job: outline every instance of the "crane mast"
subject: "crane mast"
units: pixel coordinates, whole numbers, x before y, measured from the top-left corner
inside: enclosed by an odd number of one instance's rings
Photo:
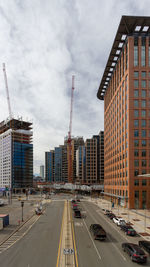
[[[4,78],[6,90],[7,98],[8,107],[10,120],[12,119],[12,115],[10,101],[9,92],[7,78],[5,66],[5,63],[3,63],[3,66]]]
[[[72,78],[72,82],[71,97],[70,113],[69,131],[68,134],[68,146],[69,150],[68,165],[68,182],[72,183],[73,182],[72,171],[72,146],[71,141],[72,141],[71,137],[72,131],[72,119],[73,109],[73,105],[74,89],[74,80],[75,76],[73,74]]]

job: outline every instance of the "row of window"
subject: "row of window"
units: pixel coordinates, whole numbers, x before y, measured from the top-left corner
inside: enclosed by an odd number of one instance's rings
[[[140,105],[142,109],[143,108],[146,108],[147,103],[148,105],[148,109],[150,106],[150,100],[148,101],[144,100],[138,101],[140,100],[134,100],[134,106],[135,108],[139,108]]]
[[[139,137],[139,135],[140,137],[139,132],[141,132],[141,137],[146,137],[147,135],[147,131],[145,130],[140,130],[142,131],[136,130],[134,130],[134,137]],[[149,137],[150,135],[150,131],[148,131],[149,133]]]
[[[142,159],[141,161],[136,159],[135,161],[134,159],[134,167],[139,167],[140,162],[142,167],[146,167],[148,162],[149,162],[149,167],[150,165],[150,161],[146,160],[147,159]]]
[[[136,140],[138,139],[134,140],[134,147],[138,147],[141,142],[141,144],[142,147],[146,147],[148,143],[147,140]],[[149,144],[150,146],[150,143]]]
[[[141,80],[141,82],[140,84],[138,79],[137,79],[135,80],[134,81],[134,88],[140,88],[138,87],[145,88],[148,86],[150,89],[150,81],[149,79],[147,83],[147,80]]]
[[[140,182],[137,178],[135,181],[134,179],[134,185],[136,186],[143,185],[141,186],[146,186],[148,183],[149,182],[145,179],[144,179],[141,181]]]
[[[146,78],[147,76],[147,72],[145,71],[141,71],[141,76],[142,78]],[[139,71],[134,71],[134,77],[137,78],[139,77]],[[148,72],[148,76],[150,77],[150,72]]]
[[[145,119],[141,119],[140,121],[141,127],[146,127],[147,123],[146,125],[146,120]],[[139,127],[139,120],[134,120],[134,127],[137,127],[135,128]],[[150,121],[148,121],[149,123],[148,127],[150,127]]]
[[[142,118],[145,118],[146,116],[146,110],[134,110],[134,117],[137,118],[141,115]]]

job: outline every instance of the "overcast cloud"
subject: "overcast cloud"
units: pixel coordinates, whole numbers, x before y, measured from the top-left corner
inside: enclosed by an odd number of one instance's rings
[[[39,165],[44,164],[45,152],[64,143],[64,138],[68,134],[71,85],[72,74],[75,74],[75,82],[72,135],[77,136],[82,136],[86,139],[104,129],[103,108],[103,101],[98,100],[96,96],[99,85],[117,29],[119,23],[122,15],[150,15],[150,4],[149,0],[108,0],[106,1],[96,0],[0,0],[0,111],[0,122],[9,116],[8,110],[5,87],[2,68],[2,63],[5,62],[7,73],[11,105],[12,110],[15,117],[22,116],[25,121],[27,119],[33,121],[34,142],[34,171],[39,174]]]

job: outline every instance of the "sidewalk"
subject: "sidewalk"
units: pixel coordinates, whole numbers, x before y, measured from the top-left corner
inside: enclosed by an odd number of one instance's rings
[[[9,214],[9,226],[3,228],[3,230],[0,230],[0,243],[4,240],[10,235],[12,234],[14,230],[16,230],[19,225],[21,225],[22,221],[22,211],[21,202],[22,201],[24,201],[23,214],[23,220],[24,222],[30,218],[35,212],[35,206],[42,200],[43,204],[45,204],[44,203],[40,195],[30,195],[28,200],[27,200],[25,195],[21,195],[21,201],[20,200],[19,202],[18,198],[19,195],[12,198],[12,204],[8,204],[8,199],[4,198],[3,199],[5,203],[5,205],[4,206],[0,206],[0,214]]]
[[[131,224],[137,232],[139,234],[145,239],[149,241],[150,241],[150,210],[135,210],[131,209],[131,210],[120,206],[114,205],[114,207],[111,206],[111,202],[104,199],[96,198],[89,198],[89,202],[90,201],[94,203],[99,207],[102,209],[107,209],[112,211],[116,216],[121,217],[127,222],[130,222]]]

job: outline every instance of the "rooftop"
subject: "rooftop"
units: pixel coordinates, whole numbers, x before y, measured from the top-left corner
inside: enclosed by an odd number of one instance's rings
[[[5,121],[2,121],[0,124],[0,134],[4,133],[5,132],[9,129],[18,130],[18,129],[21,130],[19,129],[26,130],[31,130],[32,128],[32,124],[31,122],[27,122],[22,120],[12,119],[11,120],[9,119]]]
[[[136,16],[122,16],[113,44],[103,75],[101,81],[97,94],[97,96],[100,100],[104,100],[104,98],[105,92],[108,86],[109,82],[110,79],[120,55],[120,51],[121,51],[123,46],[126,41],[127,36],[139,34],[144,35],[150,35],[150,17]]]

